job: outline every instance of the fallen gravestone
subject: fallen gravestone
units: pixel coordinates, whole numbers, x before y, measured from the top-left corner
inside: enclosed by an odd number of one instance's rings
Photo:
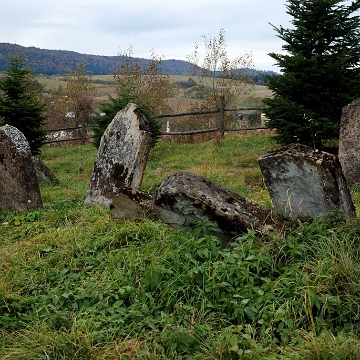
[[[22,132],[10,125],[6,125],[0,128],[0,208],[10,210],[8,209],[23,211],[33,210],[42,207],[42,201],[35,171],[33,165],[31,152],[29,144]]]
[[[360,140],[359,142],[360,134],[360,98],[352,102],[347,106],[345,106],[342,110],[341,122],[339,138],[339,147],[338,154],[343,173],[346,179],[348,185],[359,184],[360,182]]]
[[[152,139],[147,118],[141,113],[137,105],[130,103],[114,117],[113,121],[109,125],[103,135],[100,144],[97,158],[94,167],[88,191],[85,200],[85,204],[110,206],[115,196],[121,193],[122,186],[126,185],[136,190],[140,187],[142,180],[151,146]]]
[[[261,156],[258,160],[265,182],[274,205],[277,210],[293,219],[300,217],[307,216],[314,218],[325,216],[333,209],[337,209],[341,211],[345,219],[347,219],[355,217],[355,209],[337,156],[325,152],[315,151],[311,148],[300,144],[295,144],[271,151]]]
[[[38,158],[33,156],[32,159],[33,165],[36,173],[36,177],[39,184],[44,183],[53,184],[57,184],[60,182],[59,181],[56,177],[46,165]]]
[[[158,190],[154,200],[154,210],[158,218],[163,222],[176,229],[186,228],[194,229],[199,221],[208,220],[215,224],[219,230],[213,234],[223,240],[224,246],[234,237],[245,232],[249,229],[254,229],[263,232],[280,231],[283,226],[283,218],[270,210],[255,204],[226,188],[202,176],[188,172],[177,172],[169,176],[163,181]]]
[[[153,209],[153,198],[149,195],[143,192],[137,190],[137,191],[125,185],[123,185],[120,190],[121,193],[113,198],[112,204],[110,206],[111,214],[112,218],[121,221],[129,220],[134,221],[138,221],[146,219],[153,220],[157,219]]]

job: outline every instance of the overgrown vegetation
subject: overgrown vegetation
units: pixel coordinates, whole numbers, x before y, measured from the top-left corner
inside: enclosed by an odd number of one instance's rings
[[[96,88],[93,82],[92,74],[86,71],[85,65],[81,64],[76,71],[70,71],[69,73],[65,92],[66,96],[66,101],[63,102],[67,105],[66,112],[73,114],[75,127],[80,127],[79,131],[81,140],[81,144],[85,144],[88,133],[88,129],[92,122],[91,117],[94,109],[94,101],[93,97],[96,93]]]
[[[174,231],[159,222],[150,221],[118,223],[112,220],[108,210],[96,207],[85,207],[83,203],[96,154],[95,147],[85,145],[65,148],[44,148],[42,159],[60,179],[60,185],[41,185],[44,209],[23,213],[8,212],[0,214],[0,358],[7,359],[360,359],[359,331],[360,277],[359,219],[344,223],[335,212],[324,219],[300,225],[287,236],[269,237],[251,231],[241,235],[230,248],[222,249],[218,239],[206,234],[213,226],[208,223],[201,223],[193,234]],[[252,199],[269,204],[255,159],[273,146],[269,136],[245,136],[240,138],[228,137],[219,145],[211,141],[200,144],[179,144],[161,141],[151,152],[143,188],[153,193],[161,178],[176,170],[190,170],[206,176]],[[353,188],[351,193],[358,206],[359,189]]]
[[[116,97],[109,95],[107,101],[99,103],[98,106],[100,112],[94,116],[93,120],[95,124],[92,128],[94,135],[94,145],[97,149],[100,144],[101,138],[108,126],[119,111],[124,109],[129,103],[135,103],[140,108],[142,112],[147,118],[149,122],[149,127],[152,137],[152,146],[155,146],[161,134],[160,130],[162,125],[157,116],[154,116],[150,111],[147,100],[140,98],[132,84],[129,83],[117,89]]]
[[[116,96],[108,95],[108,101],[99,103],[98,107],[100,111],[94,118],[95,125],[94,129],[95,139],[94,145],[98,147],[100,143],[101,137],[109,124],[113,119],[117,112],[123,109],[130,102],[136,103],[149,121],[149,126],[153,139],[153,144],[154,147],[160,135],[160,129],[162,124],[157,117],[161,110],[169,110],[166,100],[170,95],[172,87],[168,75],[161,74],[160,70],[161,64],[161,58],[156,57],[154,53],[151,54],[152,58],[147,67],[143,67],[140,63],[140,59],[136,59],[132,57],[132,50],[131,48],[126,52],[120,55],[120,59],[119,69],[114,71],[114,78],[116,82]]]
[[[191,71],[192,75],[197,77],[197,82],[200,88],[207,89],[204,98],[205,102],[202,103],[202,108],[209,109],[215,109],[225,105],[230,107],[233,106],[239,95],[246,89],[252,88],[252,81],[250,73],[253,73],[253,67],[252,54],[247,52],[232,59],[228,56],[225,33],[225,29],[220,29],[218,36],[209,36],[203,35],[204,45],[202,50],[200,46],[196,44],[194,48],[194,53],[186,58],[191,64]]]

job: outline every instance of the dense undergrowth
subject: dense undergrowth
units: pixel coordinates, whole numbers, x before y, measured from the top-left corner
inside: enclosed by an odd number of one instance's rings
[[[60,186],[43,185],[41,189],[45,208],[27,213],[6,212],[0,216],[0,359],[360,359],[360,226],[358,218],[345,223],[336,212],[312,223],[302,222],[290,233],[269,237],[250,230],[236,239],[229,248],[221,248],[220,240],[207,234],[213,225],[205,222],[199,224],[195,232],[174,231],[159,222],[150,221],[118,223],[113,221],[107,209],[83,206],[83,202],[96,153],[90,146],[44,149],[43,159],[60,179]],[[249,136],[244,138],[228,138],[218,147],[211,142],[200,144],[181,144],[161,142],[151,153],[143,188],[151,192],[167,171],[201,168],[204,172],[194,171],[209,177],[207,165],[214,161],[211,178],[260,202],[269,203],[253,159],[272,146],[266,137]],[[236,176],[224,183],[220,181],[223,174],[238,173],[237,165],[247,176]],[[353,198],[357,203],[358,189],[352,189]],[[250,144],[248,152],[241,147]]]

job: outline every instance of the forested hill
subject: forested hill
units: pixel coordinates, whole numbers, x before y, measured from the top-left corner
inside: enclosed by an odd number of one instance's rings
[[[83,54],[72,51],[58,50],[50,50],[33,47],[24,47],[16,44],[4,43],[0,43],[0,73],[8,68],[7,57],[12,54],[16,54],[23,55],[26,60],[26,64],[37,74],[51,75],[56,74],[65,74],[72,70],[77,70],[80,64],[86,64],[86,70],[91,71],[94,75],[105,74],[111,74],[119,66],[120,60],[120,56],[104,56]],[[190,75],[190,64],[182,60],[163,60],[161,69],[163,73],[173,75]],[[256,84],[260,82],[265,83],[264,74],[271,74],[271,71],[258,71],[254,79]],[[147,66],[150,60],[146,59],[139,59],[140,65]]]
[[[86,64],[86,69],[94,74],[111,74],[116,67],[118,67],[120,58],[119,56],[103,56],[83,54],[72,51],[39,49],[35,47],[25,47],[18,45],[7,43],[0,43],[0,72],[6,70],[7,66],[7,57],[11,54],[16,54],[23,55],[26,59],[26,63],[35,73],[47,75],[68,73],[71,70],[76,70],[79,64]],[[189,75],[189,63],[181,60],[164,60],[162,66],[162,72],[175,75]],[[148,64],[150,60],[144,59],[140,59],[140,63],[144,65]]]

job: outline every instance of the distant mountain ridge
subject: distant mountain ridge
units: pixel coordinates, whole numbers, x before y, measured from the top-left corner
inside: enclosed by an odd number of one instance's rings
[[[7,69],[7,57],[12,54],[18,54],[26,57],[26,64],[37,74],[51,75],[56,74],[65,74],[72,70],[77,70],[80,64],[85,64],[87,70],[91,72],[95,75],[104,74],[111,74],[119,64],[120,56],[106,56],[83,54],[74,51],[58,50],[50,50],[33,47],[24,47],[16,44],[4,43],[0,43],[0,72]],[[180,60],[162,60],[162,72],[173,75],[190,75],[190,63]],[[146,59],[139,59],[141,65],[146,66],[150,60]]]
[[[26,64],[37,74],[51,75],[58,74],[66,74],[73,70],[77,70],[80,64],[85,64],[86,70],[95,75],[107,74],[111,74],[119,65],[120,56],[107,56],[83,54],[77,52],[64,50],[54,50],[42,49],[34,47],[25,47],[20,45],[8,43],[0,43],[0,72],[5,71],[8,65],[7,60],[8,56],[12,54],[18,54],[26,57]],[[169,60],[163,60],[161,69],[162,73],[172,75],[190,75],[190,63],[186,61],[173,59]],[[150,60],[139,58],[140,65],[145,66],[149,64]],[[257,71],[257,76],[268,74],[277,74],[271,71]]]

